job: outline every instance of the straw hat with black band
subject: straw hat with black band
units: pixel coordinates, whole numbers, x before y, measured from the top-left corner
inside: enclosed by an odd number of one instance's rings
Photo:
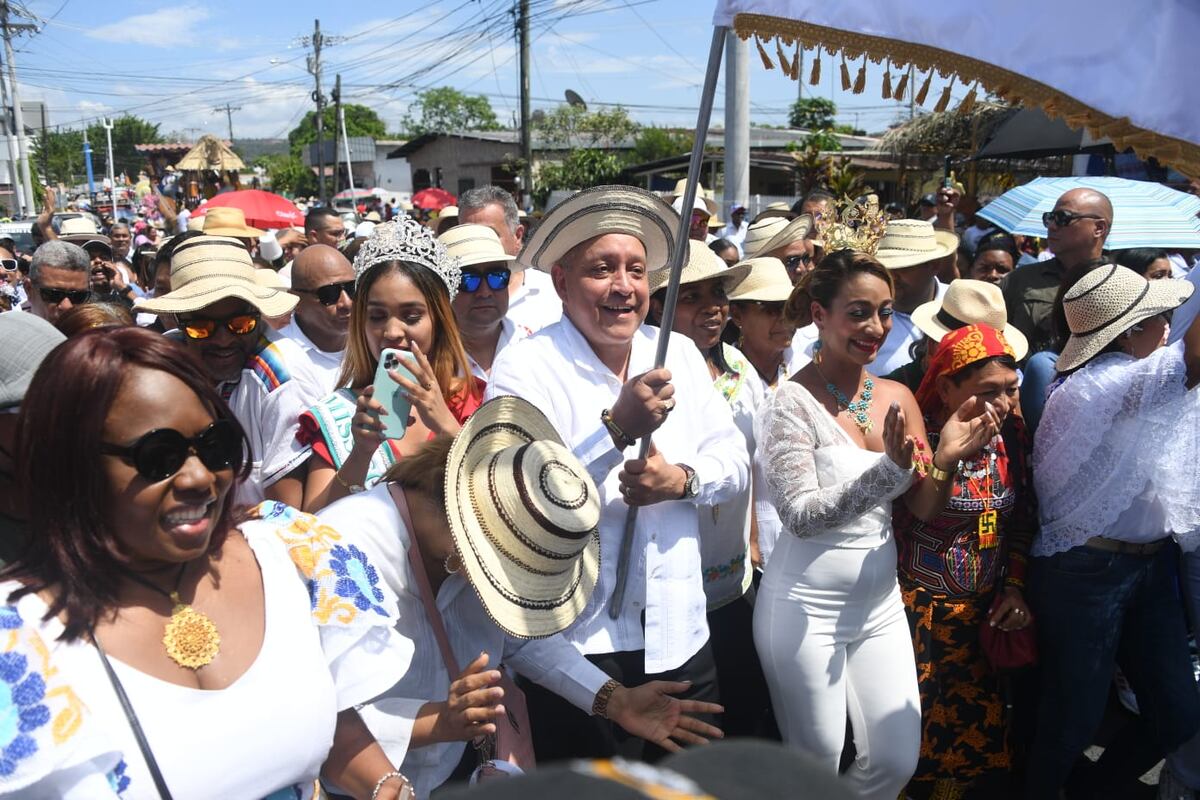
[[[875,252],[876,259],[888,269],[901,269],[916,266],[944,258],[955,253],[959,244],[959,236],[952,232],[934,228],[932,223],[923,220],[902,219],[889,221]]]
[[[730,267],[708,247],[702,243],[693,240],[689,242],[688,256],[681,272],[680,285],[695,284],[711,279],[721,279],[727,295],[751,271],[751,265],[746,262]],[[651,295],[667,286],[670,275],[670,269],[662,269],[650,273],[648,279],[648,288]]]
[[[911,316],[914,324],[931,339],[939,342],[948,332],[974,324],[984,324],[1001,332],[1014,352],[1016,360],[1020,361],[1028,352],[1028,341],[1021,331],[1007,322],[1006,304],[999,286],[988,282],[969,279],[958,279],[951,282],[942,298],[925,303],[914,309]]]
[[[1194,286],[1189,282],[1169,279],[1150,281],[1129,269],[1116,264],[1088,272],[1074,284],[1064,296],[1063,309],[1071,334],[1056,363],[1056,370],[1061,373],[1072,370],[1086,363],[1124,332],[1141,321],[1176,308],[1191,296]]]
[[[255,268],[249,254],[241,242],[232,238],[203,235],[181,241],[172,253],[170,276],[171,291],[160,297],[139,300],[136,305],[138,311],[156,314],[173,314],[194,312],[227,298],[237,298],[253,306],[265,317],[280,317],[292,311],[299,299],[282,288],[262,285],[262,281],[277,277]]]
[[[206,235],[242,238],[260,238],[265,232],[259,229],[247,225],[244,213],[241,209],[230,207],[219,206],[208,208],[203,218],[202,230]]]
[[[489,617],[510,636],[539,639],[559,632],[573,623],[588,603],[598,577],[600,558],[599,540],[600,500],[596,485],[544,415],[528,401],[504,395],[485,403],[466,421],[453,442],[446,464],[446,508],[453,540],[467,576]]]
[[[446,248],[450,256],[458,258],[462,267],[467,267],[493,263],[502,263],[512,271],[519,271],[523,269],[520,265],[515,263],[515,257],[506,253],[502,243],[495,231],[487,226],[469,223],[456,225],[436,237]]]
[[[578,192],[549,211],[526,242],[517,258],[518,263],[547,273],[573,247],[596,237],[612,233],[632,235],[641,241],[646,251],[646,267],[651,271],[667,267],[679,222],[679,216],[659,197],[645,190],[627,186],[600,186]]]
[[[805,239],[811,231],[814,223],[812,215],[804,214],[789,220],[782,217],[771,217],[757,221],[748,228],[743,244],[743,251],[748,258],[763,256],[797,241]]]
[[[85,216],[63,220],[59,231],[58,238],[77,245],[86,249],[89,244],[99,244],[107,248],[111,253],[111,241],[109,237],[100,233],[93,221]]]

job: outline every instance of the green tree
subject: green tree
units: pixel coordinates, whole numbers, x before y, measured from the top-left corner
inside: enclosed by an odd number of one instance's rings
[[[563,104],[550,111],[535,115],[532,125],[535,135],[548,145],[591,148],[609,148],[636,135],[640,126],[630,118],[628,112],[620,107],[590,111],[582,107]]]
[[[38,132],[31,144],[31,164],[35,164],[40,176],[51,183],[72,185],[84,182],[87,178],[83,152],[83,133],[80,129],[66,131],[54,131]]]
[[[789,127],[813,131],[832,129],[835,123],[836,105],[830,100],[814,97],[798,99],[792,105],[789,112]]]
[[[619,156],[614,153],[591,148],[581,148],[570,151],[561,163],[543,163],[535,179],[535,201],[544,206],[552,190],[577,190],[599,185],[621,183],[623,165]]]
[[[386,125],[374,110],[364,105],[347,103],[342,106],[344,114],[347,135],[351,137],[363,136],[378,139],[387,138]],[[300,122],[287,136],[292,157],[301,158],[304,148],[316,141],[316,111],[308,111]],[[338,125],[335,107],[331,105],[324,108],[322,116],[325,140],[332,142]]]
[[[487,98],[481,95],[471,96],[450,87],[441,87],[418,93],[415,101],[410,104],[408,112],[401,120],[403,135],[412,138],[429,133],[442,133],[465,130],[500,130],[501,126]]]
[[[300,158],[292,155],[270,154],[256,158],[252,165],[264,168],[272,191],[290,196],[317,194],[316,176],[310,168],[306,166]]]
[[[634,141],[634,146],[627,156],[628,163],[633,164],[644,163],[687,154],[692,150],[695,138],[693,133],[684,131],[655,127],[644,127],[639,130]]]
[[[51,181],[71,184],[82,182],[86,174],[83,157],[83,132],[78,130],[38,132],[32,141],[30,156],[39,173],[44,170]],[[160,143],[164,140],[159,131],[159,125],[131,115],[124,115],[113,120],[112,138],[114,171],[117,175],[124,173],[132,179],[136,179],[137,173],[145,167],[147,158],[136,150],[136,145]],[[88,126],[88,136],[93,150],[93,167],[98,180],[108,172],[106,131],[99,122]],[[43,153],[48,161],[48,168],[44,169]]]

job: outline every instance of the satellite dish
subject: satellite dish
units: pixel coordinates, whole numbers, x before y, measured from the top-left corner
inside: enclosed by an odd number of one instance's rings
[[[565,92],[565,97],[567,102],[570,106],[577,107],[583,110],[587,111],[587,106],[585,102],[579,94],[573,90],[567,89]]]

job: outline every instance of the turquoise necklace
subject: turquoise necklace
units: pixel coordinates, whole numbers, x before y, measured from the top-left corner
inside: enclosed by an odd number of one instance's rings
[[[864,380],[862,390],[857,401],[852,401],[834,384],[825,377],[818,364],[817,371],[826,382],[826,389],[834,398],[840,408],[845,408],[857,426],[865,436],[873,429],[873,422],[869,415],[874,386],[873,379],[869,377]]]

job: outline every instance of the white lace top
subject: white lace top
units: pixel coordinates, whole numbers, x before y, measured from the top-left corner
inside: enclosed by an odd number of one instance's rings
[[[1149,542],[1173,533],[1187,551],[1200,544],[1200,393],[1186,390],[1182,342],[1161,349],[1141,360],[1122,353],[1102,354],[1051,391],[1035,436],[1033,470],[1040,511],[1040,532],[1033,543],[1033,556],[1045,556],[1072,549],[1095,535],[1138,543]]]
[[[891,535],[891,501],[907,490],[912,481],[912,471],[903,469],[884,454],[860,448],[803,386],[793,381],[783,382],[763,407],[759,429],[764,434],[759,447],[767,488],[785,529],[797,537],[824,541],[840,547],[865,548],[876,547]]]

